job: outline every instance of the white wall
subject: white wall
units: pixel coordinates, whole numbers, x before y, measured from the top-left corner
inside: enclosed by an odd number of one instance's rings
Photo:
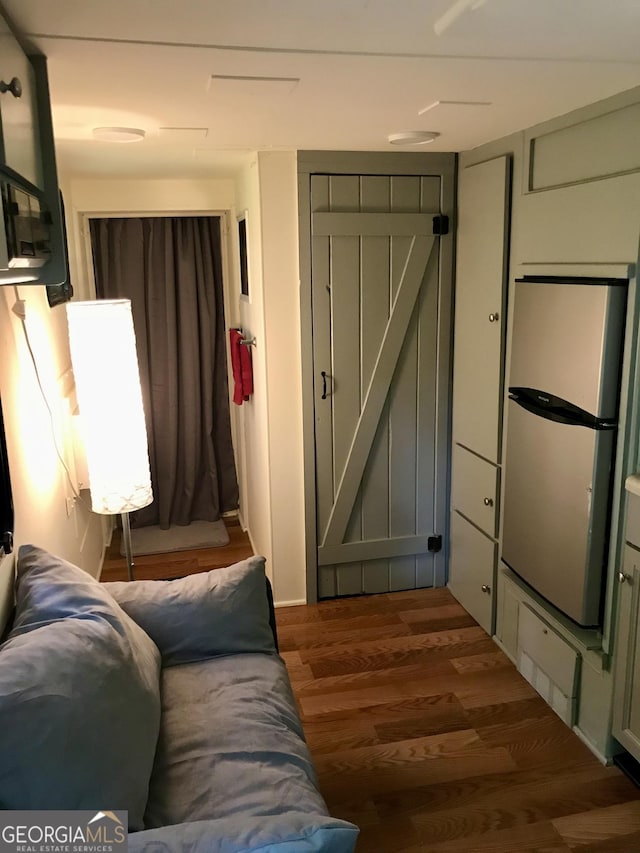
[[[73,454],[69,439],[69,403],[68,399],[70,360],[68,350],[66,316],[64,306],[49,309],[44,286],[17,285],[0,287],[0,384],[15,513],[15,545],[31,543],[45,548],[97,575],[103,555],[103,531],[101,518],[90,513],[83,502],[67,503],[74,495],[58,456],[56,446],[73,474]],[[13,311],[17,295],[26,302],[25,325],[44,391],[39,388],[22,323]],[[47,409],[43,392],[52,414]]]
[[[236,315],[245,335],[256,339],[256,346],[251,349],[253,364],[254,392],[251,398],[236,409],[239,428],[239,474],[242,494],[241,513],[256,552],[266,557],[268,574],[275,586],[272,540],[269,458],[266,360],[267,356],[265,321],[262,251],[262,216],[258,159],[257,154],[240,173],[236,182],[236,214],[246,214],[249,297],[241,297],[237,286],[233,299]]]
[[[266,365],[268,393],[268,434],[272,528],[272,555],[274,571],[274,598],[279,604],[306,602],[303,463],[302,400],[298,239],[297,184],[297,160],[295,152],[261,152],[258,158],[261,207],[263,292],[267,352]]]
[[[227,215],[225,312],[228,327],[241,326],[247,336],[255,336],[257,344],[253,349],[254,395],[240,407],[231,404],[237,470],[241,494],[240,515],[256,552],[265,556],[277,604],[305,601],[304,531],[302,489],[302,447],[297,235],[297,177],[295,152],[268,152],[254,155],[236,178],[199,181],[112,181],[71,178],[64,189],[69,225],[69,245],[72,280],[77,295],[88,299],[94,295],[85,214],[120,214],[223,213]],[[249,298],[240,297],[236,219],[239,214],[246,211],[250,292]]]
[[[90,243],[85,214],[112,215],[118,214],[165,215],[191,213],[195,215],[204,215],[228,211],[234,204],[234,184],[231,179],[191,180],[125,180],[83,179],[70,177],[63,182],[62,187],[65,203],[68,233],[70,273],[76,297],[91,298],[95,297],[90,257]]]

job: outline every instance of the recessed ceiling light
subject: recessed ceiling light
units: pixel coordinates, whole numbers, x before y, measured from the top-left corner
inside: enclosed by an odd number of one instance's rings
[[[397,145],[421,145],[430,143],[440,136],[438,132],[417,130],[415,131],[409,131],[394,133],[388,136],[389,143]]]
[[[141,129],[122,127],[98,127],[93,129],[93,137],[101,141],[124,143],[137,142],[142,141],[145,137],[145,131]]]

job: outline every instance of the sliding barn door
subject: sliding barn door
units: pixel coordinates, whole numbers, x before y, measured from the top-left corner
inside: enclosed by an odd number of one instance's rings
[[[318,588],[319,598],[434,586],[444,582],[444,573],[435,523],[436,509],[436,465],[439,454],[437,422],[439,237],[433,234],[439,226],[440,177],[313,175],[311,179],[311,269],[313,337]]]

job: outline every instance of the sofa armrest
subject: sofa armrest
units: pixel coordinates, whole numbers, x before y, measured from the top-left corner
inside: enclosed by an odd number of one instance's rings
[[[231,566],[170,581],[110,582],[103,584],[129,616],[140,625],[159,647],[165,666],[202,660],[217,655],[251,652],[275,653],[273,608],[269,600],[264,557],[253,557]]]
[[[355,825],[326,815],[312,815],[301,813],[290,813],[279,815],[249,816],[239,813],[233,816],[204,821],[196,821],[128,834],[128,853],[249,853],[256,850],[262,853],[353,853],[359,830]]]

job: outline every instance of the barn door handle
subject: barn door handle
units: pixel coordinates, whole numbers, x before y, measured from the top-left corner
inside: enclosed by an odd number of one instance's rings
[[[323,386],[322,398],[323,400],[327,398],[327,375],[326,371],[322,371],[321,374],[322,378]]]

